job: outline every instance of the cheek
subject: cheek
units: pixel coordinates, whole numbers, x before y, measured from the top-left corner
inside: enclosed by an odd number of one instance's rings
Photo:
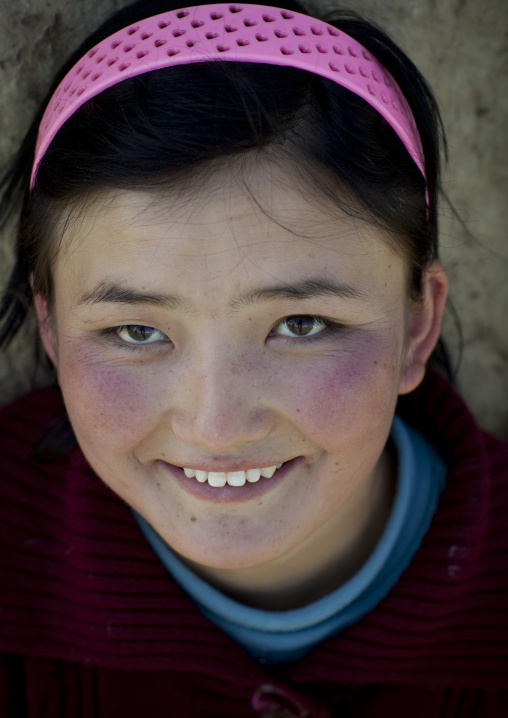
[[[153,372],[137,365],[128,365],[97,360],[93,353],[80,351],[79,347],[70,346],[60,353],[59,380],[67,410],[78,439],[83,444],[93,443],[97,447],[103,446],[108,448],[132,445],[143,437],[150,428],[157,410],[157,382]]]
[[[317,358],[303,365],[290,377],[282,375],[280,397],[301,433],[322,446],[330,446],[343,442],[352,447],[356,443],[363,446],[377,428],[384,436],[393,416],[398,394],[398,372],[397,353],[386,346],[372,346],[372,342],[359,342],[352,348]]]

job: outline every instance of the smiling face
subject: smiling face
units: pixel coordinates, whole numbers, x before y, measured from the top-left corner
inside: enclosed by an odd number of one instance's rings
[[[428,310],[412,308],[407,297],[406,263],[388,247],[377,228],[309,202],[298,191],[259,172],[253,180],[256,202],[242,188],[227,181],[184,202],[125,191],[89,208],[68,238],[54,268],[55,302],[48,317],[43,296],[36,299],[43,341],[57,368],[58,378],[76,437],[91,466],[108,486],[145,517],[172,548],[217,582],[265,585],[302,585],[330,565],[378,537],[388,510],[395,472],[385,448],[399,392],[412,390],[422,377],[423,362],[438,334],[429,334]],[[258,477],[258,469],[281,465],[271,477]],[[229,480],[243,485],[211,486]]]

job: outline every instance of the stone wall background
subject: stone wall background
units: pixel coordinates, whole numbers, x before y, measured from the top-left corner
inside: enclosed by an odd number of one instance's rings
[[[433,89],[440,104],[449,143],[449,165],[445,173],[445,188],[452,205],[441,203],[441,255],[451,279],[453,304],[458,313],[464,336],[464,350],[457,383],[483,426],[508,439],[508,249],[506,204],[508,199],[508,111],[508,3],[504,0],[364,0],[351,0],[342,4],[377,22],[410,55]],[[6,163],[25,132],[54,72],[72,49],[114,10],[129,3],[124,0],[15,0],[0,0],[0,167]],[[47,372],[35,371],[33,327],[27,327],[0,359],[0,404],[28,391],[34,383],[49,381]],[[12,226],[0,237],[0,287],[4,285],[12,263]],[[449,315],[443,333],[453,351],[457,346],[457,332]],[[307,6],[332,10],[338,3],[310,0]]]

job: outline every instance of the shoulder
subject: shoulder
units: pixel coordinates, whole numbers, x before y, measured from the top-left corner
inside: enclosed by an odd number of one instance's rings
[[[3,505],[9,501],[9,492],[16,494],[24,486],[26,490],[29,484],[35,479],[46,473],[55,473],[56,467],[44,467],[35,460],[34,451],[46,434],[60,417],[65,417],[65,411],[59,388],[49,387],[31,393],[0,409],[0,493]]]
[[[415,396],[407,398],[404,409],[405,417],[425,434],[440,451],[448,466],[447,482],[429,531],[394,596],[408,599],[408,593],[414,593],[415,618],[425,630],[426,638],[421,645],[434,646],[433,668],[455,674],[454,680],[466,679],[466,685],[502,686],[508,672],[508,651],[505,638],[508,627],[508,607],[506,603],[508,588],[508,533],[506,529],[506,516],[508,512],[508,444],[483,431],[462,399],[446,380],[430,372],[424,384]]]
[[[18,504],[23,505],[27,502],[26,508],[35,508],[34,497],[53,492],[65,465],[65,460],[49,461],[43,457],[37,457],[37,451],[49,433],[58,431],[60,425],[68,425],[63,401],[58,387],[53,386],[35,391],[0,409],[0,502],[4,510],[8,512],[10,506]]]
[[[9,404],[0,407],[0,424],[4,424],[7,417],[17,416],[24,417],[31,416],[35,421],[50,418],[57,412],[63,410],[64,406],[62,396],[58,385],[54,384],[45,387],[36,389],[26,395],[22,395]]]
[[[30,453],[37,445],[59,417],[65,417],[65,409],[59,388],[54,385],[34,391],[27,395],[19,398],[12,403],[0,408],[0,458],[4,471],[13,463],[25,462],[29,460]]]
[[[490,602],[496,600],[495,588],[503,584],[508,591],[508,534],[504,521],[508,510],[508,444],[482,430],[462,399],[446,380],[430,372],[424,384],[413,397],[408,396],[402,404],[403,415],[439,449],[448,466],[447,482],[437,512],[422,547],[433,546],[434,555],[443,559],[434,564],[435,571],[441,566],[443,584],[461,584],[461,591],[477,592],[475,600]],[[494,592],[489,595],[489,586]]]
[[[399,403],[399,414],[429,440],[440,452],[448,468],[446,484],[430,527],[412,561],[390,593],[374,610],[332,642],[339,650],[340,676],[355,682],[355,668],[343,660],[343,652],[361,651],[363,670],[371,683],[379,680],[379,658],[394,681],[417,685],[466,686],[481,689],[497,689],[505,686],[508,673],[508,649],[506,643],[508,628],[508,533],[506,529],[506,516],[508,512],[508,445],[481,430],[463,401],[446,380],[430,372],[424,385]]]

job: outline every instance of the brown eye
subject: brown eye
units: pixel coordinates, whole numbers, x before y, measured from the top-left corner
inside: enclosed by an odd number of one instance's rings
[[[281,320],[274,329],[272,333],[288,337],[306,337],[314,335],[326,329],[327,324],[322,318],[308,315],[294,315]]]
[[[146,344],[158,342],[166,340],[168,338],[162,332],[152,327],[140,325],[126,325],[117,328],[116,332],[120,339],[128,343],[135,344]]]

